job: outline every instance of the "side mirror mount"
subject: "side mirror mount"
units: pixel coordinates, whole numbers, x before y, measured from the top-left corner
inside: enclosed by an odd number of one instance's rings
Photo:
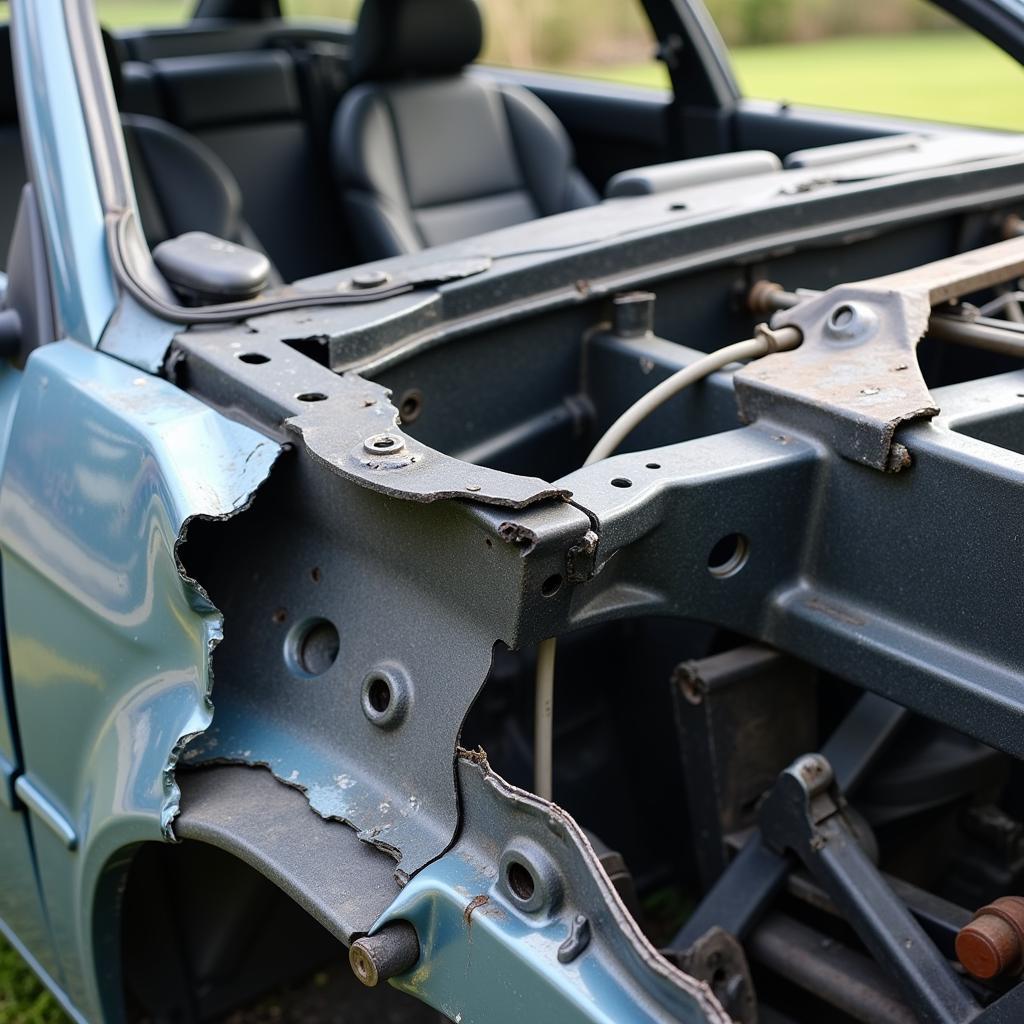
[[[254,298],[267,287],[271,272],[270,260],[262,253],[203,232],[189,232],[156,245],[152,253],[156,266],[178,296],[186,304],[196,306],[248,300]]]

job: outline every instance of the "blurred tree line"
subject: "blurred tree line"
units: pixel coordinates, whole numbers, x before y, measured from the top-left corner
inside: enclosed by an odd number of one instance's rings
[[[514,66],[554,68],[595,66],[649,61],[654,43],[639,0],[479,0],[484,10],[487,32],[486,61]],[[870,0],[860,3],[849,0],[704,0],[729,46],[812,40],[837,36],[947,29],[955,23],[926,0]],[[283,6],[292,14],[352,18],[358,9],[359,0],[284,0]]]
[[[653,43],[638,0],[480,0],[485,12],[488,33],[487,58],[496,63],[554,68],[619,63],[649,59]],[[846,0],[704,0],[728,45],[733,46],[812,40],[836,36],[948,29],[956,23],[926,0],[871,0],[865,4]]]

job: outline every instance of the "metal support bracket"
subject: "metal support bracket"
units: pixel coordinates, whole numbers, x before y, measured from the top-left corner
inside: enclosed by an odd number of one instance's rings
[[[878,962],[894,975],[910,1005],[923,1021],[952,1024],[973,1020],[981,1010],[914,917],[892,891],[862,847],[845,816],[845,801],[836,785],[830,764],[819,754],[803,755],[781,774],[760,812],[762,834],[767,843],[780,851],[792,850],[824,887]]]
[[[803,345],[792,351],[775,353],[749,365],[735,375],[735,383],[741,418],[748,422],[765,418],[821,437],[842,456],[883,471],[896,472],[911,464],[908,450],[893,439],[901,424],[934,417],[939,411],[925,383],[916,359],[916,346],[926,332],[932,307],[1021,276],[1024,271],[1024,238],[1016,238],[896,274],[856,283],[839,285],[774,315],[771,327],[796,326],[803,334]]]

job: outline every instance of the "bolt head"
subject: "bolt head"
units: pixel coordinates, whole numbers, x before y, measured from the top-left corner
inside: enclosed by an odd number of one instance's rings
[[[387,433],[381,433],[367,437],[364,441],[364,450],[369,454],[379,456],[395,455],[405,450],[405,442],[401,437],[395,434]]]
[[[368,987],[375,987],[380,981],[378,969],[369,951],[361,945],[361,940],[357,940],[350,948],[349,953],[350,965],[357,979],[364,985]]]
[[[351,282],[353,287],[360,290],[377,288],[382,287],[391,281],[391,276],[386,271],[380,270],[369,270],[357,273],[352,277]]]

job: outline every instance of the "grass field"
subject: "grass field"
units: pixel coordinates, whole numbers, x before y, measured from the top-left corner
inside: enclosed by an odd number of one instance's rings
[[[734,65],[744,92],[750,96],[848,109],[1011,129],[1024,130],[1024,73],[1014,61],[980,38],[964,33],[932,33],[893,37],[847,38],[823,42],[734,49]],[[0,940],[0,1024],[60,1024],[64,1015],[10,948]],[[180,21],[184,5],[178,0],[98,0],[101,17],[113,27]],[[661,66],[653,62],[649,65],[603,68],[600,76],[623,82],[663,87],[668,83]]]
[[[811,43],[733,49],[733,64],[743,92],[754,97],[862,111],[1024,131],[1024,71],[1012,58],[974,34],[937,32],[893,37],[844,38]],[[608,76],[620,81],[664,87],[667,78],[659,65],[617,67]]]
[[[0,939],[0,1024],[63,1024],[68,1019],[58,1005],[10,946]]]

